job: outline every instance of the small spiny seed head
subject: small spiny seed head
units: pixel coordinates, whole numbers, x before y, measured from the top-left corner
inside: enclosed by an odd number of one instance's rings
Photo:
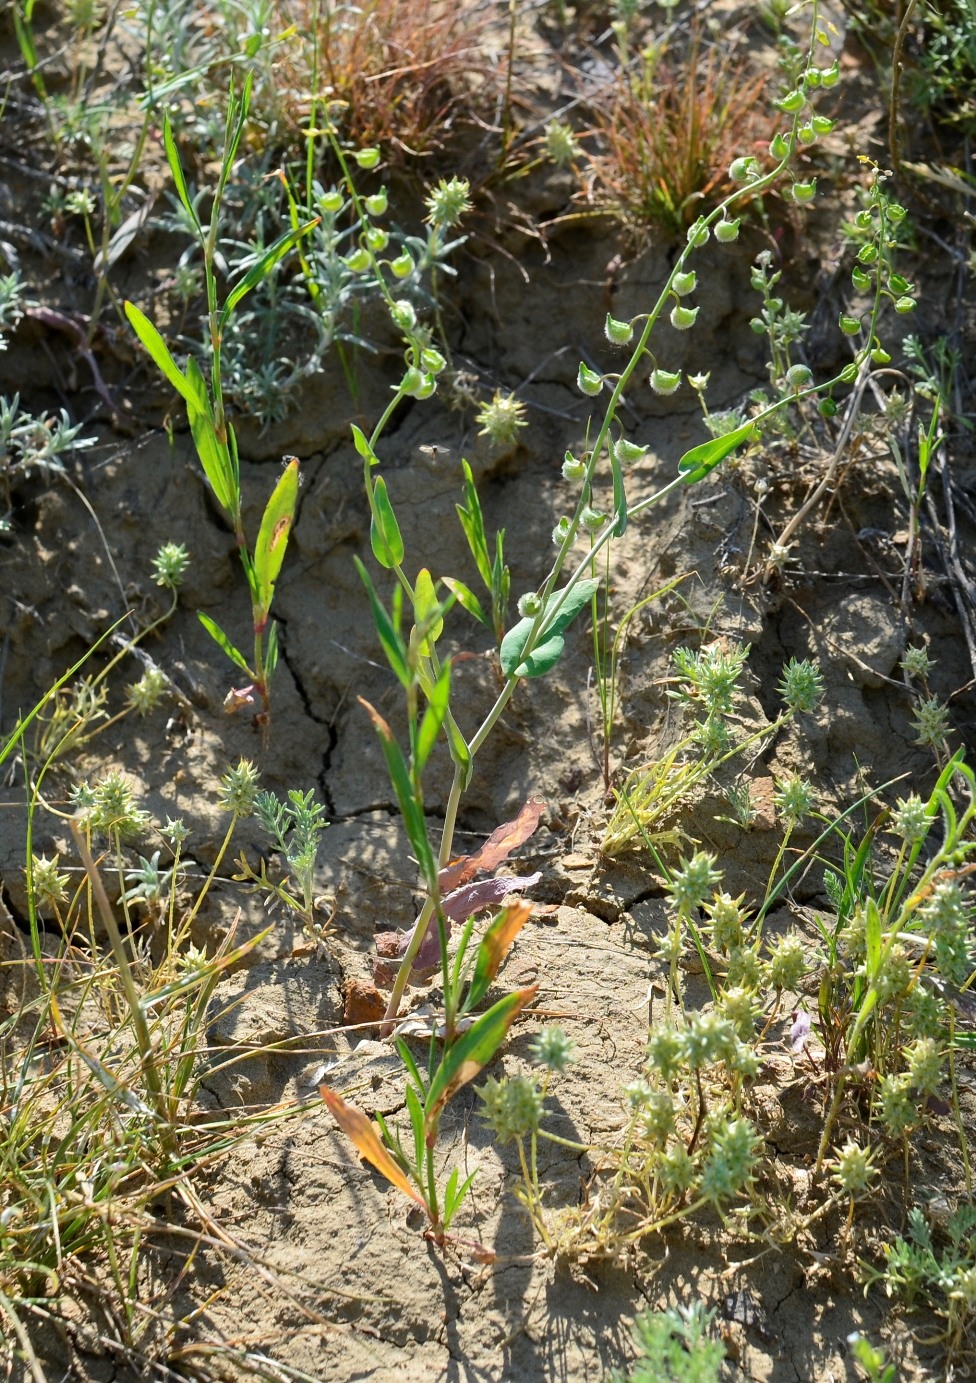
[[[571,126],[553,118],[545,127],[546,156],[556,167],[562,167],[572,162],[581,155],[582,149]]]
[[[534,1062],[555,1073],[562,1073],[575,1059],[574,1045],[560,1026],[548,1026],[542,1030],[530,1044],[530,1049]]]
[[[457,224],[465,213],[470,209],[472,204],[469,197],[470,185],[466,179],[455,177],[448,180],[441,179],[437,187],[431,191],[425,201],[428,212],[427,221],[437,229],[447,229]]]
[[[933,696],[922,700],[916,705],[913,727],[916,731],[916,743],[935,749],[943,749],[950,727],[947,709],[937,697]]]
[[[38,903],[48,908],[60,906],[67,899],[67,888],[70,881],[70,875],[58,873],[59,859],[48,860],[45,856],[31,855],[31,884]]]
[[[878,1174],[877,1169],[873,1164],[873,1150],[869,1147],[863,1148],[854,1141],[849,1139],[828,1165],[832,1168],[831,1180],[847,1195],[856,1196],[864,1192]]]
[[[141,716],[146,716],[157,708],[169,690],[169,680],[164,672],[158,666],[147,670],[137,682],[128,686],[126,690],[127,705]]]
[[[911,645],[906,648],[904,657],[901,661],[901,667],[909,677],[924,680],[928,676],[933,664],[925,645]]]
[[[542,1116],[542,1095],[535,1082],[526,1076],[517,1076],[499,1081],[492,1078],[477,1092],[483,1103],[482,1117],[495,1134],[501,1144],[537,1132]]]
[[[817,663],[811,660],[799,660],[792,658],[784,668],[782,679],[777,689],[789,710],[800,713],[809,713],[816,709],[824,694],[824,680]]]
[[[809,948],[799,933],[792,931],[774,941],[769,950],[769,956],[766,967],[769,983],[778,991],[787,990],[796,992],[808,970]]]
[[[500,390],[496,390],[490,402],[483,404],[476,415],[475,421],[479,424],[479,435],[488,437],[493,446],[502,447],[514,445],[520,430],[528,425],[525,416],[525,405],[511,393],[505,394]]]
[[[922,1037],[913,1042],[904,1052],[906,1067],[913,1089],[920,1094],[929,1095],[936,1094],[942,1079],[943,1051],[936,1039],[929,1037]]]
[[[929,812],[927,804],[917,794],[912,794],[906,799],[898,799],[896,806],[892,813],[891,830],[910,846],[920,843],[926,837],[933,821],[933,817]]]
[[[259,773],[252,762],[242,758],[237,767],[227,771],[220,781],[222,795],[220,801],[222,807],[242,817],[250,816],[253,812],[258,791]]]
[[[697,851],[690,860],[682,858],[679,868],[666,888],[681,913],[686,913],[702,905],[709,895],[721,881],[721,873],[715,868],[716,858],[710,852]]]
[[[742,944],[744,927],[747,915],[742,906],[744,895],[734,900],[727,892],[715,892],[711,902],[705,905],[705,910],[709,920],[708,927],[711,934],[713,943],[719,950],[726,952]]]
[[[181,585],[190,562],[189,555],[184,545],[168,542],[160,548],[152,564],[156,584],[174,591]]]
[[[816,801],[815,789],[809,781],[797,776],[792,777],[779,781],[777,790],[774,794],[774,804],[778,812],[791,824],[801,821],[813,811]]]

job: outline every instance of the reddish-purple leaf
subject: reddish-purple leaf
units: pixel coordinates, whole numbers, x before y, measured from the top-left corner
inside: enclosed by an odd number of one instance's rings
[[[516,818],[497,827],[479,850],[475,854],[452,861],[440,874],[440,887],[442,896],[449,894],[480,872],[486,873],[498,867],[512,851],[525,842],[533,834],[546,807],[545,802],[540,799],[530,799],[520,810]]]

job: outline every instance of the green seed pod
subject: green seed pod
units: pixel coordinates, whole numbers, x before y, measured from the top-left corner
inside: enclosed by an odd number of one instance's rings
[[[738,237],[740,225],[740,218],[734,219],[722,219],[714,227],[716,240],[723,244],[735,241]]]
[[[671,285],[672,289],[679,297],[684,296],[694,291],[697,285],[697,276],[695,271],[686,271],[675,275]]]
[[[379,148],[373,147],[367,147],[356,152],[354,156],[355,160],[359,167],[367,171],[376,168],[380,161],[381,155]]]
[[[681,382],[681,374],[669,372],[659,368],[655,368],[650,377],[650,383],[653,390],[657,393],[666,395],[674,393],[678,388]]]
[[[585,364],[581,362],[578,370],[577,385],[581,392],[589,396],[598,395],[602,390],[604,381],[602,375],[589,369]]]
[[[815,199],[816,193],[816,178],[805,182],[797,182],[792,185],[792,195],[795,201],[800,204],[809,204]]]
[[[628,343],[633,337],[633,328],[632,323],[616,320],[608,312],[605,324],[605,335],[611,343],[623,345]]]
[[[700,307],[688,308],[678,303],[671,311],[670,320],[675,330],[687,330],[694,326]]]

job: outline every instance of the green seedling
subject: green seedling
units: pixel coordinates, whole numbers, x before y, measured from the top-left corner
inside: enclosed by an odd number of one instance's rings
[[[250,75],[238,99],[232,87],[228,104],[223,155],[217,185],[213,192],[209,225],[205,231],[186,183],[171,126],[164,121],[164,146],[177,194],[202,248],[208,308],[209,340],[212,357],[209,385],[193,356],[181,371],[159,332],[140,309],[128,301],[124,308],[135,333],[167,381],[183,399],[196,451],[214,496],[232,528],[252,601],[253,652],[248,659],[211,617],[200,611],[200,621],[234,665],[249,679],[247,685],[228,694],[227,710],[258,704],[254,720],[267,731],[270,720],[270,681],[279,658],[277,626],[270,618],[271,604],[295,516],[299,482],[298,458],[287,458],[285,468],[266,504],[256,540],[251,548],[244,531],[237,445],[234,429],[225,413],[221,361],[223,336],[238,304],[273,272],[275,267],[314,225],[313,221],[287,231],[265,250],[218,306],[218,284],[215,264],[221,203],[246,124],[251,88]]]
[[[698,1300],[686,1307],[680,1306],[641,1315],[635,1323],[634,1334],[640,1357],[627,1373],[614,1372],[611,1383],[720,1383],[725,1350],[721,1342],[711,1334],[716,1315]]]
[[[320,834],[330,824],[323,819],[323,807],[314,801],[314,793],[291,790],[284,802],[271,792],[258,792],[254,806],[255,815],[277,849],[283,856],[291,877],[287,882],[276,882],[269,877],[265,860],[256,874],[242,853],[238,861],[241,872],[234,876],[236,880],[250,882],[271,900],[278,900],[301,917],[306,934],[319,944],[323,939],[325,923],[318,920],[320,905],[314,891],[314,874]]]
[[[941,1338],[949,1365],[971,1356],[973,1323],[976,1312],[976,1206],[965,1201],[952,1208],[940,1201],[933,1201],[929,1218],[916,1206],[908,1215],[908,1236],[899,1235],[883,1247],[884,1263],[883,1268],[866,1267],[864,1276],[867,1286],[883,1282],[887,1295],[901,1299],[909,1309],[923,1304],[932,1307],[945,1321],[945,1330]],[[879,1373],[869,1377],[884,1377]]]

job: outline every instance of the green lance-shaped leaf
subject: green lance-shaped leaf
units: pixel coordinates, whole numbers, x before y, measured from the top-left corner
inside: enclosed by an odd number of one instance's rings
[[[385,480],[381,477],[377,477],[373,489],[373,501],[370,534],[371,548],[376,559],[384,568],[391,569],[402,563],[404,555],[404,546],[398,523],[389,496]]]
[[[406,761],[389,725],[370,703],[358,696],[360,703],[370,716],[382,746],[391,782],[395,791],[405,827],[426,884],[431,891],[437,886],[437,869],[433,852],[429,839],[422,803],[418,798]]]
[[[415,782],[419,782],[425,765],[433,749],[447,713],[450,694],[450,662],[445,662],[436,681],[428,688],[424,688],[428,703],[417,730],[413,753],[413,777]]]
[[[488,550],[486,534],[480,502],[470,465],[466,459],[462,459],[461,465],[464,478],[464,504],[455,505],[471,553],[484,584],[490,591],[492,586],[491,565]]]
[[[254,677],[244,656],[233,644],[228,637],[212,618],[198,610],[198,618],[203,626],[228,657],[234,663],[249,676]]]
[[[199,408],[199,401],[196,393],[176,364],[160,333],[140,309],[127,300],[124,307],[126,315],[138,338],[154,362],[166,378],[189,405],[195,408]]]
[[[355,424],[351,424],[351,429],[355,446],[358,454],[372,466],[379,465],[379,459],[362,430]]]
[[[291,456],[266,505],[254,550],[253,564],[257,583],[259,609],[255,611],[255,622],[266,620],[269,611],[275,585],[283,560],[296,509],[299,484],[299,460]]]
[[[523,655],[535,621],[531,617],[522,618],[505,636],[500,647],[500,658],[502,669],[506,676],[535,677],[544,675],[557,663],[564,650],[564,634],[569,625],[592,598],[601,583],[597,577],[579,580],[565,597],[556,617],[550,622],[544,619],[539,640],[527,657]],[[556,592],[550,598],[546,608],[554,608],[563,592]]]
[[[438,599],[433,580],[427,568],[422,568],[418,573],[414,590],[414,614],[416,627],[422,635],[420,650],[423,655],[429,657],[433,652],[434,645],[443,631],[443,620],[440,616],[441,604]]]
[[[480,1002],[498,971],[517,935],[533,911],[533,905],[523,899],[504,907],[487,929],[478,948],[474,970],[462,1010],[466,1013]]]
[[[218,327],[221,334],[232,312],[247,294],[260,284],[287,253],[302,238],[318,223],[320,218],[316,218],[292,230],[287,231],[275,241],[230,292],[221,311]]]
[[[473,1079],[497,1052],[516,1017],[537,994],[537,985],[506,995],[475,1022],[473,1026],[446,1051],[430,1083],[425,1104],[425,1134],[428,1147],[432,1147],[436,1139],[440,1116],[446,1104],[459,1088]]]
[[[354,563],[366,589],[370,603],[373,619],[381,645],[393,671],[404,688],[408,690],[414,680],[408,665],[406,647],[395,625],[378,597],[368,572],[359,558],[353,557]]]
[[[453,594],[460,605],[477,620],[490,629],[491,624],[477,598],[467,585],[457,579],[449,577],[442,577],[441,579],[445,587]]]
[[[202,239],[203,233],[198,216],[189,193],[175,141],[169,116],[165,116],[163,129],[164,147],[168,164],[180,202],[192,220],[197,231]]]
[[[678,465],[679,472],[688,485],[696,483],[704,478],[729,455],[741,445],[753,437],[755,430],[755,424],[750,422],[727,434],[714,438],[691,449],[680,458]]]
[[[214,422],[211,416],[188,405],[187,410],[191,432],[199,460],[219,505],[227,514],[234,516],[237,511],[239,496],[233,482],[233,465],[227,445],[218,438]]]

